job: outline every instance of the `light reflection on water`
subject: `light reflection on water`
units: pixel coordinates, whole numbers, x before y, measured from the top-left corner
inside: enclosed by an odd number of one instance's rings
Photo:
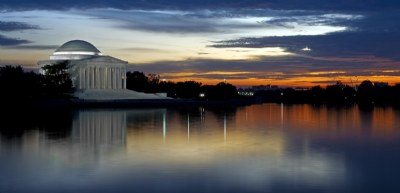
[[[9,123],[3,125],[0,141],[0,192],[116,192],[120,191],[133,192],[327,192],[364,192],[380,190],[399,190],[396,180],[400,175],[399,164],[400,112],[391,107],[362,110],[358,106],[342,107],[334,107],[303,105],[265,104],[223,109],[219,108],[137,109],[122,110],[104,109],[86,109],[53,116],[48,120],[44,119],[37,123],[19,128],[19,132],[5,132],[3,127],[10,127]]]

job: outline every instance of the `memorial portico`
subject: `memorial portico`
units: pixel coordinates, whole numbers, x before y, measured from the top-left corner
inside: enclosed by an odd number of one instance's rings
[[[75,84],[74,84],[77,89],[126,89],[126,77],[125,79],[126,72],[126,68],[124,64],[115,59],[107,58],[100,58],[92,59],[89,61],[82,60],[84,61],[75,62],[76,66],[70,69],[77,72],[78,76],[73,79]]]
[[[68,72],[72,81],[74,89],[75,89],[74,96],[81,99],[98,100],[147,99],[168,99],[165,94],[150,94],[138,92],[126,89],[126,70],[127,62],[113,57],[104,55],[94,46],[88,42],[81,40],[73,40],[63,44],[50,56],[49,60],[38,61],[40,73],[45,74],[43,67],[47,65],[52,65],[67,61],[68,63]]]
[[[70,75],[74,88],[79,90],[94,89],[126,89],[126,68],[127,62],[110,56],[104,56],[98,49],[88,42],[81,40],[74,40],[66,43],[61,46],[51,55],[49,60],[39,61],[39,67],[42,67],[46,65],[52,65],[64,61],[69,61],[69,69]],[[42,69],[41,73],[46,73]]]

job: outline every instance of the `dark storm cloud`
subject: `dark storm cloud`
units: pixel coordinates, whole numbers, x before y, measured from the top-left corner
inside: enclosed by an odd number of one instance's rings
[[[6,37],[0,34],[0,46],[15,46],[23,44],[31,43],[30,41],[26,40],[11,38]]]
[[[316,0],[305,0],[301,1],[297,0],[241,0],[243,1],[237,0],[200,0],[196,1],[176,0],[133,0],[129,1],[123,0],[114,0],[112,1],[106,0],[86,1],[76,0],[61,1],[47,0],[3,0],[0,6],[0,9],[15,10],[25,10],[42,9],[59,10],[73,8],[78,8],[82,9],[91,8],[106,8],[129,9],[205,9],[232,8],[259,8],[282,9],[293,9],[316,10],[394,10],[400,7],[398,0],[350,0],[330,0],[326,1]]]
[[[29,30],[30,29],[41,29],[37,26],[31,25],[21,22],[12,22],[0,21],[0,31],[10,32],[11,31]]]

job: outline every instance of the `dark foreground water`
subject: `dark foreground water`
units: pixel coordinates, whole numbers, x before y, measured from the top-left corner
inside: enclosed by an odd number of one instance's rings
[[[0,117],[0,193],[31,192],[230,192],[356,192],[400,192],[400,110],[389,107],[361,108],[357,106],[343,107],[335,107],[304,105],[263,104],[237,108],[143,109],[118,110],[106,109],[69,111],[65,112],[33,112],[25,113],[21,110]]]

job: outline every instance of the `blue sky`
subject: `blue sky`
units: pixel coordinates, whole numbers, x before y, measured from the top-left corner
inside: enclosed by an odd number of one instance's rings
[[[375,81],[385,81],[393,84],[399,82],[400,66],[400,49],[398,45],[400,38],[400,2],[392,0],[337,0],[333,1],[307,0],[249,0],[235,1],[223,0],[219,1],[203,0],[193,2],[180,0],[132,1],[113,0],[83,1],[72,0],[66,1],[34,0],[0,0],[0,65],[21,65],[28,69],[36,69],[36,61],[46,59],[60,45],[72,39],[81,39],[89,41],[105,54],[129,61],[129,69],[142,71],[146,73],[157,73],[167,80],[194,80],[206,83],[216,83],[225,79],[236,85],[272,84],[297,86],[324,85],[340,80],[347,83],[353,83],[368,79]]]

